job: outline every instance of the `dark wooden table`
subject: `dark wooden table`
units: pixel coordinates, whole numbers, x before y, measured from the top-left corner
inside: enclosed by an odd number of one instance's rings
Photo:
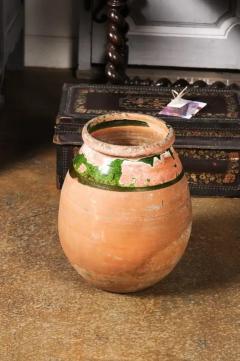
[[[128,0],[107,0],[107,2],[103,1],[98,7],[107,6],[107,19],[108,23],[107,30],[107,34],[106,57],[107,61],[105,71],[106,76],[108,81],[113,84],[141,85],[172,86],[170,80],[166,78],[162,78],[156,81],[149,79],[141,79],[137,77],[131,79],[126,75],[126,70],[128,63],[128,54],[127,35],[129,28],[126,18],[129,12],[128,5]],[[176,87],[184,87],[190,84],[184,79],[178,79],[174,85]],[[199,80],[194,83],[197,86],[202,87],[208,85],[203,81]],[[218,82],[220,87],[224,87],[224,83]]]
[[[170,86],[181,88],[189,85],[189,82],[185,79],[181,78],[172,84],[168,78],[162,78],[156,81],[149,79],[141,79],[137,77],[134,79],[129,79],[126,73],[126,69],[128,64],[128,54],[127,35],[129,28],[126,18],[129,12],[128,5],[128,0],[102,0],[100,7],[106,5],[107,9],[107,18],[108,22],[107,31],[107,36],[106,55],[107,61],[105,71],[106,76],[108,81],[113,84],[143,85]],[[206,82],[202,80],[196,80],[192,85],[195,87],[203,87],[208,86]],[[217,81],[211,85],[216,88],[224,88],[227,86],[221,81]],[[227,87],[231,89],[239,90],[239,85],[233,83]]]

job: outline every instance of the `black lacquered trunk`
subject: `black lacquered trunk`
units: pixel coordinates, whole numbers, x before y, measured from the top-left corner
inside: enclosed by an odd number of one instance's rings
[[[176,134],[175,147],[178,151],[188,179],[192,195],[207,196],[219,196],[240,197],[240,114],[239,95],[237,91],[225,88],[217,89],[210,87],[199,88],[191,87],[185,98],[206,102],[207,106],[190,120],[180,118],[158,115],[159,111],[172,99],[171,88],[165,87],[93,85],[79,84],[64,84],[60,108],[56,121],[54,136],[54,142],[57,146],[57,185],[60,189],[74,154],[82,144],[81,130],[86,121],[97,115],[115,111],[127,111],[144,113],[157,116],[173,126]]]

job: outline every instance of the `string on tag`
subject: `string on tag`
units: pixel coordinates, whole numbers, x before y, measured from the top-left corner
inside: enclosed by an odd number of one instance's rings
[[[172,90],[173,99],[174,98],[182,98],[188,91],[188,86],[187,86],[179,93],[178,91],[174,90]]]

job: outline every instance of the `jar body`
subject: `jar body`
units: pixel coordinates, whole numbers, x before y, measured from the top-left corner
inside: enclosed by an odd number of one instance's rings
[[[59,212],[59,234],[62,247],[72,265],[82,277],[97,287],[108,291],[119,292],[132,292],[146,288],[158,282],[172,270],[183,254],[188,242],[191,231],[191,201],[187,181],[183,172],[181,163],[175,151],[172,147],[162,153],[139,159],[126,159],[102,154],[92,149],[88,145],[84,144],[74,161],[73,167],[67,175],[61,193]]]

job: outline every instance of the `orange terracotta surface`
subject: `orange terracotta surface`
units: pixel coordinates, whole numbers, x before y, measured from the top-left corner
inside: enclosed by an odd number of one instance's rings
[[[127,292],[142,289],[157,282],[173,269],[185,250],[190,235],[191,225],[191,205],[185,178],[175,185],[169,188],[146,192],[124,193],[92,188],[84,185],[80,185],[76,179],[72,179],[68,174],[62,192],[59,215],[59,231],[61,243],[64,251],[72,264],[83,277],[98,287],[117,292]]]
[[[78,178],[72,176],[68,173],[65,180],[61,194],[59,213],[59,234],[62,247],[66,255],[73,266],[80,274],[84,278],[95,286],[105,290],[116,292],[131,292],[149,287],[160,280],[172,270],[181,257],[187,245],[191,231],[191,201],[187,182],[185,176],[181,177],[178,181],[163,188],[134,191],[115,191],[111,189],[102,189],[81,183]],[[167,175],[170,160],[163,158],[156,166],[162,165]],[[175,156],[176,166],[177,172],[181,172],[181,166],[179,158]],[[84,163],[79,166],[80,172],[85,172]],[[145,168],[148,172],[147,164],[141,163]],[[100,164],[101,152],[97,158]],[[103,160],[106,155],[102,154]],[[170,173],[170,177],[174,176]]]

